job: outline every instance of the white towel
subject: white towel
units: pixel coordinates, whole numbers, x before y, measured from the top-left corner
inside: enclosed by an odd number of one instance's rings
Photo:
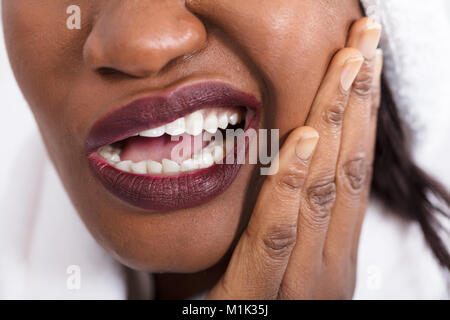
[[[401,111],[401,115],[415,130],[416,145],[415,154],[419,163],[450,186],[450,171],[447,162],[441,159],[450,159],[450,82],[449,78],[450,70],[450,0],[361,0],[366,10],[367,15],[375,17],[383,26],[383,31],[380,45],[383,49],[385,57],[385,72],[395,100]]]

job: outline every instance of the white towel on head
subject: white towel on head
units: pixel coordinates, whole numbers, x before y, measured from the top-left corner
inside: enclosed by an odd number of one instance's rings
[[[385,66],[384,71],[389,83],[395,101],[399,107],[404,118],[416,131],[415,137],[417,142],[415,151],[419,162],[450,185],[450,172],[446,164],[435,157],[435,152],[439,151],[441,157],[450,157],[450,83],[449,79],[450,69],[450,1],[445,0],[369,0],[361,0],[367,15],[376,18],[383,26],[381,44],[385,57]]]

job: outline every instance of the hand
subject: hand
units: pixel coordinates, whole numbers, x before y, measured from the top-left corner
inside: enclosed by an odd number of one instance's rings
[[[208,299],[352,299],[355,285],[356,261],[360,231],[368,200],[374,151],[378,107],[380,99],[380,79],[382,64],[382,51],[377,49],[381,28],[373,19],[363,18],[354,23],[350,31],[347,46],[335,55],[313,103],[306,126],[295,129],[288,137],[279,153],[279,171],[274,175],[268,176],[263,185],[250,220],[235,249],[225,274],[209,294]]]

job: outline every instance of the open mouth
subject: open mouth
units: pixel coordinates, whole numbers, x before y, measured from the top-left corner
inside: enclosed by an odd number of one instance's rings
[[[228,187],[235,178],[241,166],[234,161],[228,161],[228,156],[232,155],[231,159],[236,159],[237,150],[248,149],[248,140],[244,138],[244,145],[238,145],[233,137],[228,139],[228,132],[238,129],[245,133],[248,129],[256,129],[260,120],[261,104],[253,95],[241,91],[221,82],[203,82],[195,84],[182,86],[170,91],[135,101],[108,114],[94,124],[86,140],[85,147],[87,158],[95,176],[107,190],[126,203],[150,211],[167,211],[186,208],[202,204],[216,197]]]
[[[98,152],[104,160],[118,169],[126,172],[144,175],[174,175],[183,172],[190,172],[211,167],[215,164],[223,164],[225,155],[230,152],[234,151],[234,140],[227,143],[225,129],[245,129],[245,123],[246,109],[242,107],[212,107],[195,111],[183,117],[178,118],[170,123],[138,132],[132,136],[100,148]],[[223,138],[217,140],[218,135]]]

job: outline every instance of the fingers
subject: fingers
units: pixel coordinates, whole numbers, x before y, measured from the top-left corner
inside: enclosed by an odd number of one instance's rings
[[[336,54],[331,63],[313,104],[307,123],[308,125],[317,129],[321,138],[314,155],[302,194],[298,224],[297,240],[284,276],[280,290],[279,298],[288,299],[303,297],[311,297],[312,285],[313,281],[309,281],[317,276],[321,269],[322,255],[331,209],[334,203],[335,193],[335,175],[341,137],[341,131],[343,115],[349,98],[351,86],[363,62],[363,57],[358,50],[351,48],[346,48],[341,50]]]
[[[248,226],[238,243],[225,274],[219,282],[210,292],[207,298],[214,299],[275,299],[290,255],[296,240],[298,215],[302,188],[309,170],[309,165],[319,138],[317,131],[308,127],[302,127],[295,130],[290,134],[279,153],[278,173],[268,176],[261,190]]]
[[[361,52],[365,59],[372,60],[374,56],[380,39],[381,31],[381,25],[377,21],[369,17],[365,17],[358,20],[352,25],[347,42],[347,47],[357,48]]]
[[[369,128],[369,143],[370,141],[369,147],[373,149],[375,147],[376,133],[378,117],[378,113],[380,105],[381,99],[381,82],[383,63],[383,53],[382,49],[377,49],[374,64],[372,92],[371,117]],[[374,154],[373,152],[369,154],[372,156],[370,159],[372,163]]]
[[[316,297],[314,293],[326,277],[324,269],[329,255],[338,256],[342,242],[333,242],[338,235],[352,239],[359,221],[360,200],[365,201],[362,196],[350,203],[344,201],[342,194],[343,180],[338,177],[344,161],[347,176],[356,178],[345,182],[353,183],[351,187],[362,189],[359,185],[361,175],[359,171],[361,164],[359,155],[363,154],[367,155],[371,154],[367,146],[371,128],[372,89],[374,68],[374,54],[379,41],[380,31],[373,19],[364,18],[357,21],[350,32],[348,44],[355,48],[346,48],[337,53],[313,105],[307,124],[318,129],[321,138],[310,167],[310,172],[304,187],[304,199],[299,218],[298,237],[282,283],[280,293],[283,298],[290,298],[294,292],[304,297]],[[347,236],[348,231],[341,226],[352,225],[353,235]],[[348,152],[341,156],[341,149],[344,144]],[[351,251],[351,240],[347,240],[347,251]],[[334,268],[340,268],[348,266],[347,262]],[[305,279],[319,279],[315,281],[305,281]],[[343,203],[336,209],[337,202]],[[356,125],[361,131],[354,131]],[[314,269],[318,264],[322,268]],[[361,195],[367,194],[361,191]]]
[[[347,288],[341,282],[347,279],[330,278],[331,271],[327,264],[328,257],[334,258],[331,265],[336,268],[346,268],[349,264],[337,264],[340,251],[348,256],[358,235],[368,195],[368,184],[370,173],[361,174],[372,160],[376,121],[376,108],[379,97],[378,87],[381,70],[380,54],[375,51],[379,37],[379,32],[372,19],[364,18],[355,23],[351,30],[348,43],[357,48],[343,48],[334,57],[315,99],[305,127],[294,130],[287,139],[279,155],[279,171],[265,180],[249,224],[238,243],[226,272],[217,285],[210,291],[209,298],[222,299],[288,299],[328,297]],[[317,294],[317,290],[323,287],[322,294]],[[351,295],[353,291],[349,289],[346,296]]]
[[[364,53],[365,61],[353,85],[349,99],[343,122],[342,139],[339,154],[336,179],[337,195],[328,231],[324,254],[328,264],[336,264],[343,265],[349,258],[353,261],[357,258],[354,249],[354,239],[358,237],[360,228],[366,208],[369,194],[374,146],[374,140],[376,121],[376,109],[379,101],[374,101],[379,93],[379,79],[380,71],[375,69],[379,67],[381,57],[376,49],[380,38],[381,26],[372,19],[364,18],[356,22],[351,31],[348,43],[354,45]]]
[[[372,97],[371,118],[368,130],[368,144],[366,145],[368,154],[368,162],[372,167],[374,159],[378,113],[381,97],[381,78],[383,62],[383,53],[381,49],[377,49],[374,65],[374,71],[373,80],[374,78]],[[370,196],[370,190],[367,190],[365,198],[362,202],[366,204],[366,206],[359,209],[363,212],[360,212],[356,225],[356,229],[353,240],[353,244],[350,252],[352,260],[356,260],[360,235],[364,217],[369,196]],[[371,177],[369,177],[369,181],[366,183],[371,183]]]
[[[321,139],[314,156],[303,194],[302,213],[299,219],[299,237],[303,240],[298,242],[300,246],[307,245],[315,252],[322,251],[330,213],[335,197],[335,174],[341,136],[342,120],[349,96],[349,90],[364,60],[358,50],[346,48],[338,52],[333,59],[328,72],[314,102],[307,122],[309,126],[317,128]]]

